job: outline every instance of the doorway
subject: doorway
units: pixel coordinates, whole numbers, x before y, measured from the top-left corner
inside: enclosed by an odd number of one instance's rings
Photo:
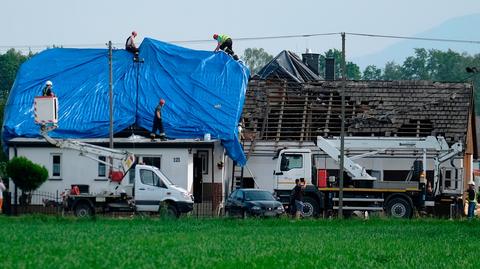
[[[201,203],[203,194],[202,190],[203,186],[203,180],[202,161],[202,157],[198,154],[194,154],[193,161],[193,189],[194,203]]]

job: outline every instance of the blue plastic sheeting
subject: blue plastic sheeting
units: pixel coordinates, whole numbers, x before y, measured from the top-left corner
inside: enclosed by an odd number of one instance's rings
[[[143,63],[132,62],[133,55],[125,50],[113,50],[114,132],[121,131],[135,123],[149,131],[152,127],[154,111],[161,97],[167,101],[161,113],[167,136],[173,138],[202,138],[206,133],[210,133],[212,138],[221,140],[229,156],[240,165],[245,165],[246,159],[238,139],[237,125],[241,116],[249,75],[249,71],[246,66],[222,52],[217,53],[193,50],[146,38],[140,46],[140,58],[144,59]],[[108,49],[59,49],[46,50],[24,63],[19,70],[5,109],[3,131],[3,142],[15,137],[39,137],[39,126],[34,124],[33,103],[34,97],[40,95],[46,81],[50,79],[53,83],[53,90],[59,101],[59,127],[49,134],[54,138],[92,138],[109,137],[109,82]]]

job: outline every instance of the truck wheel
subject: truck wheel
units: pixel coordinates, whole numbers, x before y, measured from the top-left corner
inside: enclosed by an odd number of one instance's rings
[[[392,198],[387,204],[386,210],[388,215],[391,217],[396,218],[410,218],[412,215],[412,208],[410,204],[406,199],[402,198]]]
[[[162,217],[174,219],[179,217],[179,214],[177,209],[174,205],[170,204],[169,204],[165,206],[167,207],[166,208],[161,206],[160,209],[160,216]]]
[[[93,214],[93,210],[91,206],[84,202],[77,204],[74,211],[75,216],[78,217],[91,217]]]
[[[319,205],[317,201],[311,197],[307,197],[309,196],[305,197],[304,198],[304,206],[302,214],[303,217],[306,218],[314,217],[318,216],[319,212]]]

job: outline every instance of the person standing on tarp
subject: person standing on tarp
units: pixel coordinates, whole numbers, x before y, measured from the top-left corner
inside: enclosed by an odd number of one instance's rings
[[[125,44],[125,48],[126,50],[131,52],[135,54],[136,55],[138,55],[139,50],[136,46],[135,41],[136,35],[137,37],[137,33],[136,31],[132,31],[132,33],[127,39]]]
[[[154,113],[154,117],[152,130],[150,135],[152,140],[155,140],[157,129],[160,133],[160,139],[165,142],[166,138],[164,131],[162,120],[162,109],[165,103],[165,99],[160,99],[159,103],[156,108]]]
[[[214,33],[213,38],[214,39],[218,42],[216,47],[214,51],[216,52],[220,50],[222,50],[233,57],[236,60],[238,60],[238,56],[236,55],[235,54],[232,47],[233,47],[233,43],[231,38],[227,35],[223,34],[219,35]]]
[[[42,96],[48,96],[53,97],[55,96],[52,89],[53,83],[50,81],[46,81],[45,85],[42,91]]]

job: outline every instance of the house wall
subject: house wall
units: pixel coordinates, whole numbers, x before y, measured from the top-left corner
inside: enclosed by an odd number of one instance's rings
[[[102,177],[98,177],[98,162],[80,155],[77,150],[55,148],[51,147],[16,147],[9,147],[9,155],[12,159],[15,155],[26,157],[35,163],[45,166],[49,174],[49,178],[37,191],[54,193],[57,191],[61,192],[66,189],[70,189],[72,184],[84,184],[89,185],[89,189],[91,193],[98,193],[108,189],[110,191],[110,184],[106,176]],[[213,174],[215,184],[219,185],[221,191],[225,177],[225,168],[219,169],[216,164],[225,158],[224,150],[220,143],[216,143],[212,158],[212,149],[178,148],[129,148],[128,151],[134,153],[138,160],[142,161],[142,157],[161,157],[160,170],[174,183],[193,193],[193,154],[200,150],[208,151],[209,172],[204,175],[204,182],[211,184]],[[61,173],[60,177],[53,177],[53,155],[57,154],[61,156]],[[129,182],[130,172],[125,177],[121,184],[127,193],[131,193],[133,185]],[[212,171],[212,163],[215,164]]]

